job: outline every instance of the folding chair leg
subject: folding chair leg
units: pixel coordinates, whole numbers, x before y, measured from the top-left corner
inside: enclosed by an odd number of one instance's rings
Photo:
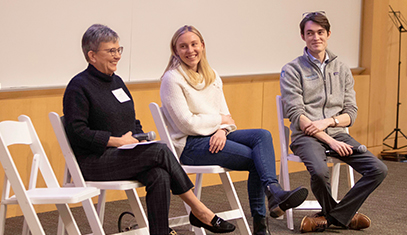
[[[25,219],[23,223],[22,235],[29,235],[30,234],[29,231],[30,233],[27,222],[26,221]]]
[[[282,185],[284,190],[286,191],[290,191],[290,183],[289,178],[288,165],[287,161],[281,161],[280,168],[280,175],[279,177],[280,181],[280,185]],[[286,210],[287,224],[288,229],[293,230],[294,230],[293,211],[292,209],[288,209],[290,210]]]
[[[98,197],[97,212],[99,216],[100,221],[103,225],[105,210],[106,194],[106,190],[102,190],[101,188],[100,193],[100,195]]]
[[[60,216],[59,217],[58,222],[57,235],[65,235],[66,233],[65,227],[63,222]]]
[[[83,208],[87,217],[92,231],[94,235],[99,234],[104,235],[105,233],[102,226],[101,222],[100,222],[98,214],[97,214],[92,201],[93,200],[89,199],[87,200],[82,202]],[[58,221],[57,235],[61,235],[70,234],[65,228],[65,224],[62,219],[61,215],[60,214]],[[71,213],[71,211],[68,212]]]
[[[80,235],[80,231],[69,208],[67,204],[56,204],[60,217],[62,220],[64,224],[69,235]],[[33,234],[36,234],[34,231]]]
[[[354,186],[355,182],[354,173],[353,169],[349,164],[347,168],[348,172],[348,184],[349,188],[352,188]]]
[[[202,187],[203,175],[202,173],[197,173],[196,176],[194,193],[196,197],[200,200],[201,200]],[[193,227],[191,224],[190,229],[192,231],[194,231],[195,235],[206,235],[206,231],[202,228]],[[184,203],[188,216],[191,211],[191,209],[188,204]]]
[[[288,209],[290,210],[286,210],[287,224],[288,229],[293,230],[294,230],[293,214],[293,209]]]
[[[197,174],[196,173],[196,177],[194,193],[199,200],[201,199],[202,188],[203,174],[201,173]]]
[[[335,162],[332,168],[331,185],[331,193],[334,200],[338,201],[338,190],[339,184],[340,170],[340,166],[341,166],[340,162]]]
[[[30,230],[32,234],[39,235],[45,235],[45,232],[42,227],[38,217],[32,204],[28,203],[29,202],[25,200],[21,200],[23,201],[20,205],[20,207],[23,213],[24,217],[24,219],[27,223]]]
[[[143,234],[149,234],[148,223],[148,221],[140,200],[138,196],[137,197],[137,193],[136,189],[130,189],[132,190],[127,190],[125,191],[128,199],[139,228],[140,230],[143,229],[145,233]]]
[[[3,235],[5,230],[5,224],[7,208],[7,205],[1,204],[0,207],[0,235]]]
[[[93,233],[93,235],[105,235],[105,233],[102,226],[102,222],[101,222],[97,213],[94,207],[93,203],[91,199],[88,199],[84,201],[83,200],[82,205],[84,210],[91,228]]]
[[[233,210],[238,210],[241,218],[237,220],[237,224],[239,228],[240,234],[251,234],[249,225],[248,224],[244,213],[240,203],[238,199],[238,197],[231,178],[229,173],[227,172],[225,173],[221,173],[219,174],[229,202],[232,209]]]

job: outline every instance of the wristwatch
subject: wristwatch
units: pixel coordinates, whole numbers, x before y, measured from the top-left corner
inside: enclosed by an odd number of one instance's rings
[[[334,126],[332,127],[335,127],[339,125],[339,120],[334,116],[332,116],[332,117],[334,121]]]
[[[230,132],[227,128],[223,128],[221,129],[225,131],[225,135],[227,136]]]

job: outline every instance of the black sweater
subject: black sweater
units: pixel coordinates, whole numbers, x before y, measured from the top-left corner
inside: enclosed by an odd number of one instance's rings
[[[101,156],[107,148],[107,144],[110,136],[119,137],[131,130],[134,134],[143,132],[139,121],[135,116],[134,103],[131,95],[121,78],[114,74],[110,76],[99,71],[93,66],[89,64],[88,68],[71,79],[65,91],[63,102],[63,110],[65,118],[65,129],[73,150],[78,159],[90,156]],[[131,100],[122,103],[116,98],[112,91],[121,88]]]

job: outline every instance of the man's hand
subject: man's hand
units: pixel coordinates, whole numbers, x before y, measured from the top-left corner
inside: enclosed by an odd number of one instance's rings
[[[332,139],[332,140],[329,144],[330,148],[336,152],[342,157],[348,156],[352,154],[353,154],[352,147],[352,146],[343,142]]]
[[[313,136],[317,133],[324,130],[331,125],[332,119],[321,119],[323,120],[319,120],[311,122],[305,125],[304,132],[306,135]]]
[[[218,129],[215,133],[210,139],[209,145],[210,145],[209,151],[212,153],[217,153],[223,149],[225,145],[226,141],[226,131],[222,129]]]

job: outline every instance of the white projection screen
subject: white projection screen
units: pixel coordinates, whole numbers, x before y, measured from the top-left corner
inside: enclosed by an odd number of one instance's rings
[[[183,25],[193,25],[200,30],[204,37],[209,61],[212,67],[222,76],[279,73],[282,66],[302,53],[305,44],[300,37],[299,26],[303,12],[325,11],[330,21],[332,34],[327,47],[352,68],[358,67],[361,17],[361,0],[343,0],[339,1],[327,0],[197,0],[124,0],[114,1],[100,0],[68,1],[39,0],[35,1],[1,1],[0,6],[1,37],[0,80],[1,90],[50,88],[51,87],[64,87],[74,75],[86,68],[87,64],[81,50],[81,38],[86,29],[94,23],[105,24],[117,32],[121,38],[120,43],[125,48],[117,73],[126,82],[158,81],[168,62],[170,54],[169,44],[173,33]]]

